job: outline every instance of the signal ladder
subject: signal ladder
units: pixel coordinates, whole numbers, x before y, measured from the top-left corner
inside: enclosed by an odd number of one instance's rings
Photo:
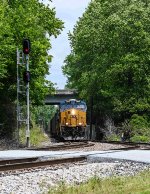
[[[24,72],[26,67],[25,64],[25,58],[24,54],[22,50],[18,50],[17,48],[17,133],[16,135],[18,144],[19,144],[20,128],[22,123],[27,123],[27,112],[25,106],[26,106],[25,102],[27,97],[27,89],[25,84],[23,80],[23,72]]]

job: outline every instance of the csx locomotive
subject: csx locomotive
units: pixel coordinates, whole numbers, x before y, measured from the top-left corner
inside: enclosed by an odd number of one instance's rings
[[[86,121],[86,113],[87,107],[85,102],[83,101],[78,100],[74,99],[70,99],[60,103],[60,133],[62,137],[67,137],[71,136],[72,138],[81,137],[85,135]]]

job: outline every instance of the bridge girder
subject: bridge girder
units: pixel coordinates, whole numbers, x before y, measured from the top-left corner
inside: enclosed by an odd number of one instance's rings
[[[55,94],[47,95],[44,102],[46,106],[47,105],[58,105],[63,101],[71,99],[76,99],[78,96],[78,94],[76,90],[56,90]]]

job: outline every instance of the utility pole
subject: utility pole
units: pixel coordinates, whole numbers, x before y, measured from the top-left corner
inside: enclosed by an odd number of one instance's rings
[[[93,96],[91,96],[90,99],[90,140],[92,140],[92,132],[93,118]]]

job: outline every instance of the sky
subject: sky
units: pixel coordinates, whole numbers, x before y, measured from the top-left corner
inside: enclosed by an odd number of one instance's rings
[[[91,0],[53,0],[51,3],[47,0],[43,0],[44,3],[49,3],[51,7],[55,7],[56,13],[56,17],[57,17],[63,21],[65,27],[61,34],[55,39],[56,38],[51,38],[52,48],[49,52],[53,57],[52,61],[50,65],[50,75],[47,76],[47,79],[57,84],[54,88],[60,89],[64,89],[65,83],[66,85],[66,78],[63,74],[61,68],[62,65],[64,65],[64,61],[67,55],[70,54],[70,47],[68,37],[68,32],[70,31],[72,32],[74,26],[78,20],[79,17],[81,17]]]

